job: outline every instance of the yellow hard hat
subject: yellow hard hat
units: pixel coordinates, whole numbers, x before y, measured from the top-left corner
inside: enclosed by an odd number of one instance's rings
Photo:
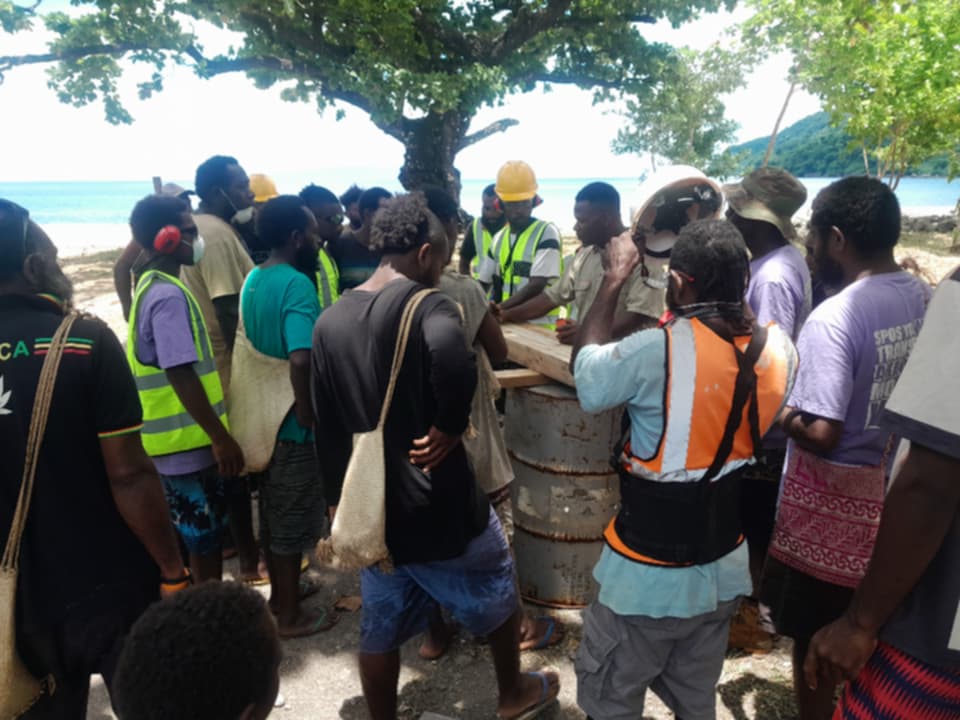
[[[498,171],[495,189],[498,196],[503,202],[516,202],[533,199],[537,193],[538,185],[534,171],[528,164],[522,161],[508,161]]]
[[[254,194],[254,202],[258,203],[262,203],[279,196],[276,185],[272,179],[266,175],[257,173],[259,174],[251,174],[249,178],[250,189]]]

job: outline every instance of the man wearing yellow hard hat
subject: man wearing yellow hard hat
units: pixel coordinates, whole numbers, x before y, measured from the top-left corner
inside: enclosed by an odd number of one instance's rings
[[[533,169],[524,161],[509,161],[499,169],[495,189],[508,224],[494,237],[486,258],[480,264],[479,281],[487,287],[492,287],[491,298],[501,309],[508,309],[535,297],[546,288],[550,281],[560,276],[562,260],[559,230],[552,224],[532,217],[533,208],[542,202],[537,194],[538,185]],[[557,309],[550,314],[534,320],[538,324],[554,324]]]

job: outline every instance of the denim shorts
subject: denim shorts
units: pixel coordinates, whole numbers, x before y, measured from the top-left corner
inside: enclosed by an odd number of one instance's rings
[[[362,615],[360,651],[364,653],[385,653],[397,649],[407,640],[423,632],[427,628],[428,612],[436,603],[446,608],[455,619],[476,636],[488,635],[503,625],[520,606],[513,560],[499,521],[491,508],[487,529],[469,543],[462,556],[442,561],[400,565],[387,575],[375,566],[361,570]]]
[[[197,472],[180,475],[160,475],[173,522],[190,554],[206,555],[219,550],[221,546],[221,537],[227,518],[224,480],[218,475],[216,465]]]

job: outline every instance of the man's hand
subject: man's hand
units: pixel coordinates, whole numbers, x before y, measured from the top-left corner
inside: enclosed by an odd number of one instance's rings
[[[218,472],[221,477],[230,478],[239,476],[244,467],[244,459],[242,449],[230,434],[224,433],[222,437],[212,442],[212,450],[218,466]]]
[[[502,323],[504,322],[503,315],[503,311],[500,304],[490,301],[489,304],[489,309],[491,313],[498,322]]]
[[[576,338],[579,328],[579,324],[573,320],[557,321],[556,328],[556,336],[559,343],[567,345],[572,345]]]
[[[410,461],[421,468],[425,472],[429,472],[441,463],[449,453],[460,441],[461,437],[457,435],[449,435],[432,426],[427,435],[413,441],[414,448],[409,453]]]
[[[634,239],[629,231],[625,232],[611,239],[601,252],[601,258],[606,278],[618,282],[625,282],[630,277],[634,270],[642,261],[641,251]]]
[[[803,668],[804,674],[807,684],[812,690],[816,689],[820,680],[835,686],[845,681],[854,679],[860,672],[876,648],[878,643],[877,634],[857,626],[851,619],[848,614],[844,614],[841,618],[819,630],[811,640]]]

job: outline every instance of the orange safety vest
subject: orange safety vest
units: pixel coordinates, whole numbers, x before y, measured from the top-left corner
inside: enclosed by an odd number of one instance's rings
[[[654,455],[648,458],[636,457],[626,441],[617,461],[625,483],[631,478],[668,484],[659,486],[665,490],[693,490],[689,488],[668,487],[673,483],[700,484],[717,455],[730,416],[739,369],[736,356],[730,343],[716,334],[698,319],[679,318],[665,329],[667,337],[667,371],[663,430]],[[781,410],[792,385],[797,363],[796,352],[788,336],[774,325],[767,328],[767,340],[754,365],[757,425],[754,429],[750,421],[750,402],[744,406],[742,419],[734,434],[730,453],[710,483],[716,483],[740,468],[754,462],[755,438],[766,433]],[[628,547],[618,534],[615,517],[605,530],[605,539],[612,549],[630,559],[656,565],[678,565],[642,553]],[[751,335],[734,339],[742,353],[751,341]]]

